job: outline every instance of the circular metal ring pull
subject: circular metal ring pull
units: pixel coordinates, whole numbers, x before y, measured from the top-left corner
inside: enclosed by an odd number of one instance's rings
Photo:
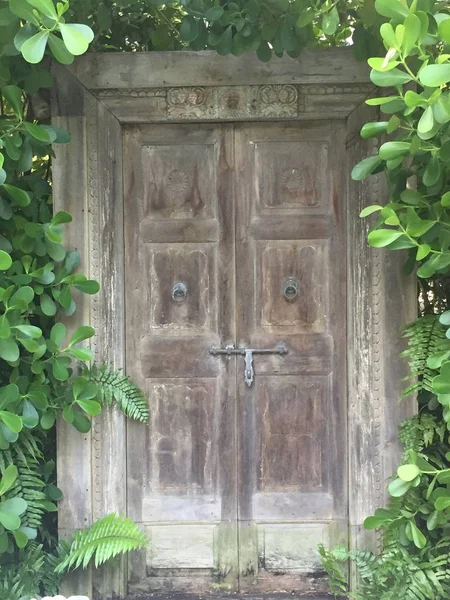
[[[287,301],[293,301],[298,296],[299,290],[299,283],[296,279],[291,277],[291,278],[286,279],[283,285],[283,294]]]
[[[172,287],[172,299],[177,303],[181,303],[185,301],[187,297],[188,289],[187,285],[183,282],[175,282]]]

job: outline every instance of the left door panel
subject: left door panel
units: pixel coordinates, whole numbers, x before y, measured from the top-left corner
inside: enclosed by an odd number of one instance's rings
[[[132,559],[129,585],[136,590],[179,589],[185,591],[206,591],[218,586],[232,590],[237,588],[236,477],[236,447],[235,432],[236,398],[235,359],[217,360],[209,354],[212,344],[223,345],[235,341],[233,129],[227,126],[193,125],[131,126],[124,131],[126,354],[126,371],[142,388],[149,398],[151,418],[145,431],[129,422],[127,437],[127,514],[144,527],[152,541],[148,552]]]

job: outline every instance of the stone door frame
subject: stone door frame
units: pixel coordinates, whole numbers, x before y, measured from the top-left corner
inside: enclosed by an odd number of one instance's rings
[[[383,200],[387,193],[383,174],[371,177],[363,183],[350,180],[351,166],[376,150],[376,142],[359,138],[360,127],[369,120],[377,120],[377,112],[363,102],[375,93],[365,65],[354,61],[352,49],[321,49],[304,51],[298,59],[284,58],[262,63],[253,55],[222,57],[213,52],[106,53],[85,55],[69,68],[54,64],[53,122],[69,131],[73,141],[68,146],[57,146],[53,169],[55,209],[70,211],[75,222],[67,228],[66,245],[81,252],[81,271],[101,283],[101,292],[94,297],[77,297],[78,310],[69,322],[71,327],[90,323],[97,330],[91,344],[96,361],[109,361],[117,369],[125,366],[125,336],[122,153],[122,125],[129,123],[171,123],[341,119],[347,123],[346,197],[347,211],[347,306],[348,434],[349,537],[351,549],[376,546],[376,535],[363,529],[363,519],[384,502],[386,482],[398,460],[397,423],[411,412],[412,404],[398,405],[404,366],[397,357],[401,348],[400,333],[402,326],[416,317],[416,291],[414,277],[407,278],[402,275],[403,256],[369,248],[366,239],[369,223],[358,216],[364,206]],[[65,495],[59,506],[59,531],[63,537],[111,512],[126,514],[126,426],[124,416],[113,410],[106,410],[88,434],[80,434],[62,421],[58,428],[58,483]],[[78,575],[71,586],[104,599],[126,597],[126,560],[119,569],[104,568],[100,572]]]

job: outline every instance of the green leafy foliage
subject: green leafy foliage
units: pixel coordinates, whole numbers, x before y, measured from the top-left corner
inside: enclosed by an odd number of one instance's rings
[[[99,367],[94,365],[88,370],[87,375],[89,381],[95,384],[97,388],[97,398],[101,405],[106,405],[117,404],[127,417],[146,423],[149,417],[149,411],[147,399],[139,388],[126,376],[121,375],[119,371],[112,369],[107,363]]]
[[[86,528],[76,533],[72,541],[66,557],[56,567],[56,573],[62,573],[74,568],[82,567],[86,568],[92,558],[96,568],[120,554],[134,550],[142,549],[148,547],[148,539],[135,523],[129,519],[112,514],[95,522],[90,528]]]
[[[93,357],[87,343],[96,334],[90,326],[82,326],[69,334],[64,323],[76,310],[74,292],[97,294],[100,285],[76,271],[80,261],[78,253],[66,249],[63,244],[64,228],[73,218],[66,212],[52,213],[51,165],[54,143],[69,143],[70,137],[66,132],[34,119],[30,96],[53,83],[49,72],[39,64],[46,54],[67,65],[86,50],[95,37],[89,25],[73,22],[69,2],[55,3],[51,0],[0,0],[0,363],[0,598],[17,600],[57,592],[56,567],[66,559],[70,562],[70,545],[57,546],[55,513],[62,494],[56,485],[54,452],[56,420],[59,416],[84,434],[91,428],[91,421],[112,398],[132,417],[145,422],[149,411],[141,392],[126,378],[105,366],[100,370],[87,366]],[[111,518],[107,523],[112,539],[98,539],[95,555],[101,561],[137,545],[138,535],[132,540],[132,524]],[[86,565],[91,555],[78,547],[76,554]],[[98,374],[99,382],[89,378],[90,372]],[[126,540],[119,536],[128,533]]]
[[[362,211],[361,217],[373,219],[368,241],[373,247],[407,251],[407,269],[410,273],[416,263],[419,279],[437,282],[434,287],[421,283],[421,305],[433,309],[433,293],[441,288],[450,271],[450,93],[449,12],[448,3],[431,0],[424,2],[413,0],[375,0],[375,9],[386,21],[379,27],[384,49],[380,55],[369,59],[372,83],[381,88],[382,96],[367,100],[367,105],[378,106],[383,115],[379,122],[366,123],[360,134],[365,139],[383,136],[378,152],[355,165],[352,175],[356,182],[384,170],[389,186],[388,203],[369,206]],[[348,553],[344,548],[330,551],[320,548],[323,566],[329,575],[332,592],[357,600],[388,600],[396,598],[408,600],[443,600],[450,596],[450,572],[448,568],[450,556],[450,490],[450,312],[424,315],[405,330],[409,348],[403,353],[410,365],[409,386],[402,395],[418,394],[420,414],[402,425],[400,436],[404,449],[403,461],[388,486],[390,501],[387,508],[380,508],[364,522],[366,529],[381,529],[383,542],[379,554],[364,552]],[[358,575],[357,588],[350,593],[345,573],[339,565],[349,559],[355,564]],[[446,303],[437,302],[438,311]]]
[[[442,355],[445,356],[448,351],[450,356],[450,341],[446,336],[446,328],[441,324],[437,315],[426,315],[418,319],[405,329],[404,336],[408,341],[408,349],[403,352],[402,356],[409,359],[410,376],[414,381],[409,387],[404,390],[403,395],[407,396],[422,390],[433,391],[433,380],[438,372],[436,367],[432,368],[436,363],[434,359],[429,363],[430,358]]]
[[[388,543],[384,552],[380,556],[367,551],[348,552],[343,548],[328,551],[321,547],[320,552],[323,566],[330,578],[331,588],[342,597],[350,597],[354,600],[437,600],[447,598],[450,591],[450,577],[447,566],[450,555],[450,538],[445,538],[438,541],[432,549],[424,549],[413,554],[399,544],[395,543]],[[360,580],[358,591],[349,596],[346,592],[348,587],[343,569],[340,565],[350,559],[357,565]]]
[[[232,54],[237,56],[249,51],[256,52],[261,61],[270,61],[273,54],[280,56],[286,53],[293,57],[298,56],[303,48],[314,45],[329,45],[333,46],[346,45],[352,36],[357,56],[364,57],[370,56],[370,49],[379,48],[374,26],[378,18],[370,3],[356,0],[312,0],[288,0],[275,2],[268,0],[257,2],[253,0],[236,0],[218,3],[214,0],[184,0],[183,5],[187,13],[184,17],[180,29],[180,38],[193,49],[214,48],[220,54],[225,55]]]

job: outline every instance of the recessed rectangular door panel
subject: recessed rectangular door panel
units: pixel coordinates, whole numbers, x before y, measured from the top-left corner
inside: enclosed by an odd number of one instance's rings
[[[238,410],[238,499],[240,587],[244,591],[325,591],[327,582],[320,575],[317,545],[322,542],[345,541],[347,504],[346,495],[346,444],[345,351],[346,320],[344,227],[345,221],[345,195],[342,186],[340,161],[344,153],[343,128],[337,122],[241,125],[236,127],[236,158],[240,195],[236,208],[236,313],[237,343],[252,348],[275,348],[280,344],[286,344],[287,354],[253,354],[253,383],[245,383],[244,360],[237,362]]]
[[[236,473],[235,411],[235,359],[217,360],[209,352],[210,346],[230,343],[235,337],[233,151],[231,127],[207,125],[153,125],[126,128],[124,135],[125,157],[125,234],[127,373],[142,387],[149,399],[151,416],[148,427],[128,423],[128,514],[145,528],[152,542],[147,554],[131,558],[130,579],[131,590],[156,590],[161,587],[204,592],[220,582],[232,590],[237,588]]]

